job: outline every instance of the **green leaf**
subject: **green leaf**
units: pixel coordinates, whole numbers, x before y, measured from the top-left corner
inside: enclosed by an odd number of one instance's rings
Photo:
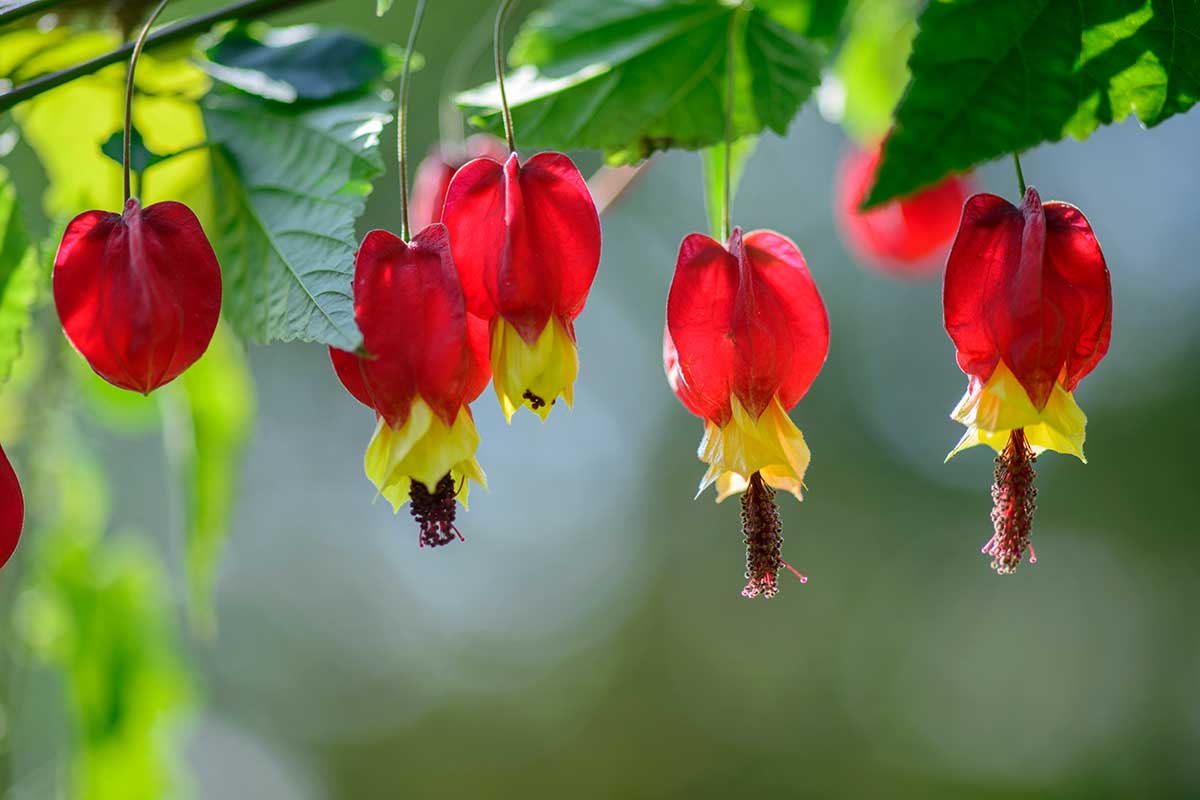
[[[519,34],[510,59],[520,66],[505,81],[519,144],[532,148],[603,150],[609,163],[634,163],[657,151],[672,148],[700,149],[724,140],[728,45],[732,33],[735,50],[735,88],[733,100],[733,133],[736,138],[761,132],[766,126],[782,135],[819,79],[821,49],[759,10],[712,0],[620,0],[560,0],[531,16]],[[497,133],[502,129],[497,86],[490,84],[456,97],[458,104],[474,112],[473,122]]]
[[[850,135],[865,145],[875,145],[891,127],[892,111],[902,96],[909,79],[907,62],[917,30],[916,21],[917,3],[912,0],[860,0],[856,6],[847,35],[835,61],[834,72],[844,89],[844,105],[840,122]]]
[[[62,673],[72,725],[71,796],[93,800],[148,800],[177,795],[182,788],[176,773],[175,747],[180,743],[181,725],[191,709],[193,690],[171,633],[170,601],[160,559],[129,535],[105,536],[109,498],[102,470],[80,443],[80,433],[68,424],[52,423],[52,433],[39,439],[37,483],[41,491],[28,497],[42,508],[32,517],[42,524],[28,538],[32,570],[17,609],[18,628],[33,654]]]
[[[215,632],[215,614],[212,599],[213,580],[228,533],[237,488],[241,455],[248,441],[255,412],[254,386],[241,344],[225,326],[220,326],[204,356],[185,372],[176,388],[162,395],[166,425],[164,433],[169,459],[185,483],[187,500],[186,571],[189,594],[189,611],[195,628],[208,636]]]
[[[389,115],[384,102],[371,96],[336,105],[299,111],[226,94],[213,94],[205,104],[205,120],[211,140],[220,144],[211,154],[219,204],[216,241],[224,279],[224,311],[242,337],[263,342],[304,340],[352,351],[362,343],[355,323],[351,285],[356,244],[355,221],[363,212],[372,180],[384,172],[378,137]]]
[[[248,93],[281,103],[322,102],[346,94],[363,92],[385,75],[391,62],[385,50],[357,36],[341,31],[324,30],[312,25],[276,28],[256,24],[234,27],[218,42],[205,51],[206,60],[200,65],[214,78]]]
[[[376,13],[378,17],[382,17],[389,11],[393,4],[393,0],[377,0],[377,8]]]
[[[701,153],[705,192],[705,200],[709,223],[709,229],[713,238],[723,241],[725,238],[723,228],[726,148],[723,143],[704,149]],[[731,203],[736,197],[745,166],[757,145],[757,137],[747,136],[734,142],[731,148],[730,180],[731,184]]]
[[[1047,0],[947,0],[931,3],[919,20],[920,29],[909,64],[913,79],[895,114],[895,133],[888,138],[879,175],[865,205],[875,205],[912,192],[953,172],[960,172],[992,158],[1072,135],[1084,139],[1100,125],[1119,121],[1134,113],[1148,128],[1190,108],[1200,96],[1200,2],[1165,0],[1082,0],[1070,3]]]
[[[11,183],[5,170],[0,167],[0,383],[6,381],[22,351],[22,338],[31,321],[33,309],[39,298],[39,287],[44,277],[36,247],[30,243],[23,223],[15,187]]]
[[[788,28],[810,39],[828,44],[833,42],[840,30],[850,0],[755,0],[755,6],[764,11],[773,19]]]
[[[154,153],[147,148],[139,130],[135,127],[131,129],[130,158],[130,165],[133,172],[140,173],[169,157]],[[112,134],[101,147],[101,152],[119,165],[123,162],[123,131],[117,131]]]

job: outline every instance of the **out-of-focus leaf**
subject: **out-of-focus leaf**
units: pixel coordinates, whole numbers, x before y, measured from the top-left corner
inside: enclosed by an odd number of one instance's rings
[[[310,340],[352,351],[362,342],[355,323],[351,286],[356,241],[355,221],[362,213],[372,180],[383,172],[378,136],[390,115],[384,103],[374,96],[302,111],[267,104],[231,94],[212,94],[206,103],[205,118],[211,139],[222,146],[213,151],[214,176],[220,197],[218,253],[224,275],[224,311],[242,337],[262,341]]]
[[[1134,113],[1148,128],[1190,108],[1200,97],[1200,2],[1165,0],[1085,0],[1069,3],[1046,0],[944,0],[930,4],[922,14],[909,63],[913,79],[895,114],[895,132],[888,137],[876,183],[865,204],[876,205],[993,158],[1070,135],[1085,139],[1100,125],[1119,121]]]
[[[53,445],[53,458],[42,458],[38,474],[50,483],[40,517],[46,521],[30,538],[34,553],[30,580],[18,611],[19,628],[32,650],[44,661],[62,672],[74,726],[70,796],[90,800],[153,800],[178,793],[171,750],[191,702],[192,690],[170,634],[168,599],[159,560],[129,537],[105,538],[107,493],[101,471],[79,447],[70,445],[77,437],[71,435]]]
[[[23,335],[29,325],[34,307],[39,297],[39,282],[43,276],[37,255],[37,248],[30,243],[24,225],[15,188],[11,183],[5,170],[0,167],[0,384],[8,379],[14,363],[21,355]]]
[[[106,428],[120,434],[139,434],[154,430],[162,423],[155,397],[150,397],[113,386],[94,372],[83,357],[72,349],[70,353],[70,369],[85,408],[91,417]]]
[[[381,17],[389,11],[393,4],[393,0],[377,0],[377,16]]]
[[[135,172],[144,172],[147,168],[163,161],[167,156],[157,154],[149,150],[146,146],[139,130],[135,126],[131,131],[130,154],[130,167]],[[123,160],[123,131],[116,131],[101,145],[101,152],[110,159],[120,165]]]
[[[755,5],[781,24],[812,40],[828,44],[836,38],[840,30],[847,8],[849,0],[755,0]]]
[[[733,135],[738,138],[769,128],[782,135],[819,79],[821,48],[778,22],[761,10],[713,0],[686,2],[682,0],[559,0],[531,16],[517,38],[510,60],[522,66],[508,76],[506,87],[519,143],[526,147],[564,149],[585,148],[602,150],[610,163],[634,163],[656,151],[672,148],[700,149],[724,140],[728,45],[732,34],[735,51],[735,80],[733,100]],[[473,122],[497,133],[502,127],[497,86],[491,84],[459,95],[456,102],[474,113]]]
[[[50,180],[44,204],[50,217],[70,217],[89,209],[120,210],[123,199],[121,167],[102,152],[102,145],[123,126],[124,66],[117,64],[38,96],[18,106],[13,112],[26,140],[36,152]],[[144,133],[147,150],[159,153],[174,153],[203,144],[205,133],[197,101],[209,84],[207,76],[181,56],[162,61],[153,54],[144,54],[137,69],[138,94],[133,101],[134,125]],[[157,165],[141,191],[143,204],[169,199],[187,203],[207,227],[211,225],[213,206],[208,151],[203,147]],[[71,65],[117,46],[115,35],[85,31],[36,55],[21,67],[22,73],[35,74]],[[0,41],[2,51],[8,36]]]
[[[189,610],[195,628],[208,635],[216,630],[212,597],[213,581],[227,535],[237,490],[241,456],[249,437],[256,408],[253,381],[239,341],[222,324],[204,356],[183,375],[179,383],[161,396],[167,407],[165,436],[171,461],[184,481],[187,499],[186,572],[189,591]]]
[[[358,36],[341,31],[325,30],[313,25],[276,28],[256,24],[232,28],[222,39],[205,51],[206,61],[200,64],[212,77],[248,93],[273,101],[285,103],[325,101],[344,94],[363,92],[384,76],[391,62],[384,49]]]
[[[834,65],[834,73],[840,81],[844,92],[844,102],[841,123],[848,133],[864,145],[873,145],[890,129],[892,112],[902,95],[909,78],[907,63],[916,29],[917,2],[910,0],[860,0],[854,8],[848,33]]]
[[[701,150],[703,169],[706,207],[711,235],[718,240],[723,240],[722,230],[723,224],[726,149],[723,143]],[[730,177],[731,189],[730,193],[731,203],[735,198],[745,166],[757,144],[757,137],[748,136],[734,142],[731,148]]]

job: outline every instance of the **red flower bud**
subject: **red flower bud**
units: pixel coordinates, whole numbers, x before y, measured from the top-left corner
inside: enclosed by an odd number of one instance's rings
[[[457,172],[449,188],[443,214],[470,312],[490,322],[492,363],[495,387],[507,417],[523,404],[544,416],[560,394],[570,403],[577,364],[573,322],[584,307],[599,262],[601,242],[598,214],[584,179],[567,155],[542,152],[521,165],[515,152],[502,163],[485,158],[475,159]]]
[[[2,448],[0,448],[0,568],[5,565],[15,550],[19,541],[24,519],[24,502],[21,488],[16,474]]]
[[[1029,188],[1020,209],[994,194],[976,194],[964,206],[961,225],[947,264],[944,292],[945,327],[954,343],[960,368],[975,380],[986,384],[999,362],[1004,362],[1023,386],[1035,408],[1044,409],[1057,379],[1068,393],[1106,354],[1111,336],[1112,297],[1109,272],[1094,233],[1083,214],[1075,207],[1058,201],[1042,204],[1035,189]]]
[[[464,147],[443,144],[432,149],[419,165],[416,173],[411,198],[410,221],[413,230],[421,230],[433,223],[441,221],[444,202],[449,185],[456,171],[472,159],[485,157],[501,163],[508,155],[507,147],[503,141],[489,134],[476,134],[469,138]]]
[[[895,277],[908,278],[929,277],[941,267],[957,228],[964,201],[970,193],[972,181],[968,177],[950,176],[933,186],[867,211],[860,210],[860,204],[875,181],[881,154],[877,147],[870,151],[848,148],[839,165],[836,177],[836,217],[846,243],[859,259]]]
[[[221,300],[221,276],[217,259],[197,218],[186,205],[176,202],[159,202],[143,209],[135,198],[128,201],[122,214],[92,210],[79,215],[68,224],[57,254],[53,277],[55,304],[67,337],[100,376],[117,386],[146,394],[174,379],[205,352],[219,319]]]

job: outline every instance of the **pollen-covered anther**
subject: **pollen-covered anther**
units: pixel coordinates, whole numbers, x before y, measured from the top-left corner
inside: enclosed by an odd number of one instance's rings
[[[461,541],[466,540],[455,525],[457,491],[454,479],[450,474],[446,474],[438,483],[432,493],[421,481],[413,480],[410,487],[411,514],[420,527],[419,546],[439,547],[449,544],[456,538]]]
[[[746,559],[746,585],[742,592],[743,596],[749,598],[760,596],[772,599],[778,592],[778,574],[781,567],[785,567],[799,578],[802,583],[808,580],[782,559],[782,525],[774,499],[776,491],[767,485],[759,473],[755,472],[751,475],[747,488],[741,498],[741,524],[747,552]]]
[[[1028,551],[1030,563],[1035,563],[1036,559],[1030,539],[1036,503],[1035,471],[1033,466],[1036,458],[1021,429],[1013,431],[1005,448],[996,459],[995,480],[992,489],[994,507],[991,516],[995,532],[981,552],[992,557],[991,567],[1000,575],[1013,574]]]

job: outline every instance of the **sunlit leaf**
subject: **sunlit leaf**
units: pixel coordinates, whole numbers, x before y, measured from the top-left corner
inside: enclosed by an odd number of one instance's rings
[[[876,184],[866,201],[872,205],[912,192],[952,172],[962,172],[976,164],[1070,134],[1084,139],[1100,125],[1119,121],[1132,114],[1149,127],[1193,106],[1200,94],[1200,3],[1168,0],[1084,0],[1068,3],[1045,0],[945,0],[931,3],[920,18],[910,63],[913,79],[895,114],[895,130],[886,144]]]
[[[681,0],[560,0],[531,16],[514,44],[511,60],[520,65],[505,82],[519,144],[529,148],[586,148],[602,150],[610,163],[633,163],[659,150],[674,148],[701,149],[724,139],[729,41],[734,41],[733,135],[738,138],[769,128],[782,135],[818,81],[822,49],[760,10],[713,0],[692,3]],[[497,133],[501,128],[498,88],[491,84],[458,96],[457,103],[475,113],[472,121]]]
[[[257,25],[234,27],[218,42],[205,51],[206,60],[200,64],[214,78],[251,94],[282,103],[325,101],[344,94],[362,92],[384,76],[391,62],[384,49],[358,36],[341,31],[327,30],[311,25],[277,28]]]
[[[393,0],[377,0],[377,6],[376,10],[377,16],[381,17],[389,11],[393,4]]]
[[[205,117],[211,138],[222,145],[213,152],[214,174],[221,202],[218,225],[218,255],[224,275],[224,311],[242,337],[262,341],[310,340],[353,351],[362,341],[355,324],[351,287],[356,240],[355,221],[362,214],[372,180],[383,172],[378,136],[389,116],[385,103],[371,96],[335,105],[299,111],[228,94],[214,94],[206,104]]]
[[[102,145],[123,126],[124,65],[117,64],[38,96],[18,106],[14,112],[25,139],[36,152],[50,180],[44,204],[50,217],[69,217],[88,209],[120,210],[123,198],[121,167],[101,152]],[[155,153],[174,153],[204,143],[205,133],[197,101],[208,85],[208,76],[180,56],[165,60],[144,53],[137,70],[138,93],[133,104],[134,125],[144,134],[146,148]],[[189,204],[206,227],[212,222],[212,196],[207,150],[201,148],[155,166],[146,177],[140,194],[144,205],[171,198]],[[118,44],[114,35],[87,31],[45,51],[21,68],[34,73],[72,64],[106,51]]]
[[[15,188],[9,181],[7,172],[0,168],[0,383],[8,379],[14,363],[21,354],[23,336],[30,323],[33,309],[39,297],[39,287],[43,274],[36,247],[29,241],[24,225]]]
[[[892,112],[902,95],[909,78],[907,63],[916,29],[917,2],[910,0],[860,0],[856,6],[847,36],[840,49],[833,69],[844,91],[844,103],[840,122],[848,133],[864,145],[874,145],[890,129]]]

